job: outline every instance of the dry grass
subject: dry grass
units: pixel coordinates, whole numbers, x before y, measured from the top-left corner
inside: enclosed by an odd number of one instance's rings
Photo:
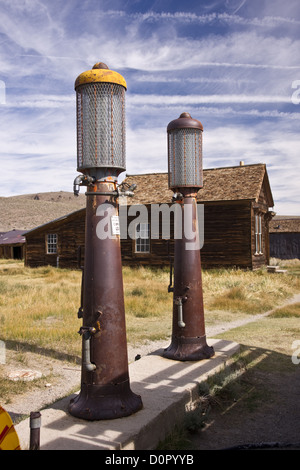
[[[230,341],[234,341],[247,347],[252,351],[256,350],[261,352],[259,362],[256,366],[261,370],[271,373],[275,372],[284,374],[294,370],[296,366],[292,362],[291,357],[294,351],[292,343],[300,338],[300,327],[299,323],[300,309],[300,303],[288,307],[280,308],[269,316],[257,322],[247,324],[243,326],[223,333],[219,336]],[[284,316],[281,315],[282,311],[285,312]]]
[[[299,318],[300,316],[300,303],[294,303],[290,305],[289,305],[279,308],[270,315],[270,318],[292,318],[290,317]]]
[[[123,271],[127,333],[128,341],[133,344],[144,342],[145,340],[152,341],[166,338],[170,336],[171,332],[172,296],[167,290],[169,282],[169,273],[165,270],[154,270],[142,267],[135,269],[125,267]]]
[[[81,272],[54,268],[55,267],[25,268],[22,262],[0,260],[0,339],[4,341],[12,341],[40,347],[54,352],[58,352],[81,356],[81,342],[78,333],[82,320],[77,319],[77,312],[80,304]],[[280,304],[286,299],[299,291],[299,276],[279,275],[269,274],[265,271],[254,272],[235,270],[203,271],[203,285],[206,326],[231,320],[235,320],[268,310]],[[168,270],[158,270],[147,268],[134,268],[124,267],[123,271],[127,333],[127,337],[130,344],[169,338],[171,334],[172,312],[172,294],[168,293],[169,275]]]
[[[233,270],[207,271],[203,273],[203,284],[206,326],[211,326],[221,322],[238,320],[243,318],[247,318],[249,314],[253,315],[266,312],[280,305],[284,301],[300,291],[300,280],[298,276],[286,274],[281,274],[267,273],[265,269],[252,272],[252,271]]]
[[[0,311],[1,339],[14,341],[72,354],[79,354],[80,350],[77,332],[80,326],[80,322],[77,317],[77,312],[80,300],[80,287],[81,277],[78,271],[68,271],[47,267],[31,269],[26,267],[20,262],[9,265],[0,263]]]

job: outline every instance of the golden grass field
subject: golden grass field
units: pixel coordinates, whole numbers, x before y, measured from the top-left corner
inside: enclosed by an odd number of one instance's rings
[[[50,267],[30,268],[24,267],[23,261],[0,260],[0,340],[24,343],[59,353],[81,356],[81,341],[78,332],[82,322],[76,315],[80,304],[81,280],[81,272]],[[206,326],[211,326],[223,322],[245,318],[250,314],[262,313],[281,305],[284,301],[300,291],[300,278],[292,272],[300,267],[296,261],[290,265],[290,274],[268,274],[266,270],[246,271],[232,269],[204,271],[202,275]],[[169,338],[171,333],[172,313],[172,294],[168,293],[169,273],[167,269],[135,268],[123,267],[127,335],[128,343],[133,344]]]

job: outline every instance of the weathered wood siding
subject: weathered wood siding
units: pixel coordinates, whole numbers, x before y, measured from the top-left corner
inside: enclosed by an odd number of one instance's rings
[[[270,233],[270,256],[281,259],[300,259],[300,233],[278,232],[280,233]]]
[[[206,268],[221,267],[232,267],[251,268],[251,207],[250,202],[236,202],[207,203],[204,206],[204,245],[201,251],[201,256],[202,266]]]
[[[204,244],[201,250],[201,254],[202,266],[206,268],[221,267],[230,267],[234,266],[244,268],[252,268],[251,251],[251,203],[247,201],[239,202],[204,203]],[[159,230],[160,239],[150,240],[150,253],[135,253],[135,241],[129,238],[121,241],[123,265],[150,265],[159,266],[168,265],[174,253],[174,242],[173,238],[174,230],[174,220],[171,216],[171,225],[170,230],[171,236],[171,240],[162,239],[162,226],[160,221]],[[134,217],[128,219],[128,224],[133,221]],[[151,221],[149,206],[149,221]]]
[[[58,266],[64,268],[77,268],[78,262],[77,257],[79,245],[84,247],[85,239],[85,214],[83,211],[75,216],[64,219],[60,221],[54,221],[46,226],[26,235],[26,251],[25,266],[35,267],[47,265]],[[47,234],[57,234],[57,254],[47,254]],[[84,249],[81,251],[84,253]]]
[[[127,231],[127,239],[121,239],[121,247],[122,261],[124,265],[129,265],[133,266],[138,265],[143,265],[162,266],[169,265],[170,261],[170,256],[173,256],[174,247],[173,249],[174,242],[173,238],[174,230],[174,219],[173,214],[171,214],[170,221],[170,239],[162,239],[162,220],[160,215],[159,224],[159,231],[154,235],[160,238],[154,239],[150,239],[150,253],[137,253],[135,249],[135,240],[131,238]],[[150,225],[150,233],[154,234],[154,224],[151,223],[151,206],[147,205],[148,216],[147,220]],[[127,228],[131,224],[135,225],[135,216],[127,216]],[[125,219],[123,223],[126,223]]]
[[[255,255],[255,214],[260,206],[254,207],[251,201],[221,201],[217,202],[205,202],[204,207],[204,244],[201,250],[201,259],[203,268],[228,267],[238,267],[246,269],[255,269],[268,262],[268,221],[265,213],[262,238],[263,244],[263,255]],[[84,256],[85,230],[85,211],[81,211],[75,215],[71,215],[60,221],[55,221],[26,235],[26,255],[25,264],[30,267],[49,265],[71,268],[78,268],[78,247],[82,246],[82,263]],[[125,239],[121,239],[121,249],[123,265],[149,265],[158,267],[168,265],[174,254],[174,218],[171,214],[170,223],[170,239],[162,239],[162,221],[160,217],[158,239],[150,239],[150,253],[135,253],[135,241],[129,236]],[[56,254],[47,254],[46,237],[50,233],[58,235],[58,250]],[[136,216],[127,217],[127,228],[131,223],[135,224]],[[151,209],[148,205],[148,220],[151,228]]]
[[[9,259],[23,259],[24,257],[25,248],[24,244],[18,244],[6,245],[4,244],[0,246],[0,258]]]

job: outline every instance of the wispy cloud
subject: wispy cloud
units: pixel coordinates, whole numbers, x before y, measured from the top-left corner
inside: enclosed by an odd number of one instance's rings
[[[243,103],[247,104],[260,103],[291,103],[291,96],[287,96],[259,95],[255,96],[251,95],[241,95],[243,94],[235,95],[183,95],[172,96],[166,95],[148,95],[144,94],[142,95],[131,95],[130,100],[133,105],[143,104],[147,105],[148,104],[160,106],[184,104],[185,105],[212,104]]]
[[[46,94],[44,95],[35,95],[17,96],[19,97],[14,96],[6,100],[5,105],[6,108],[13,108],[17,109],[24,108],[61,108],[66,109],[66,107],[72,108],[75,111],[74,95],[51,95]]]
[[[101,52],[119,67],[128,67],[143,70],[178,70],[187,67],[204,67],[208,66],[221,67],[232,67],[286,69],[299,69],[298,55],[299,41],[284,37],[269,36],[264,30],[250,30],[231,32],[225,35],[203,35],[195,34],[193,38],[179,36],[173,26],[165,26],[163,40],[159,35],[152,33],[145,36],[143,32],[143,24],[151,19],[160,22],[175,20],[180,24],[187,21],[200,24],[214,21],[241,22],[244,18],[226,14],[197,15],[183,12],[173,13],[157,13],[153,12],[130,14],[118,11],[102,11],[94,13],[96,18],[104,17],[108,20],[117,16],[128,27],[122,30],[122,34],[111,35],[109,21],[102,23],[100,29],[94,19],[89,21],[87,25],[90,29],[88,34],[83,30],[77,39],[72,36],[66,37],[62,20],[53,18],[44,4],[40,1],[34,0],[34,5],[27,8],[25,3],[20,15],[13,13],[13,2],[9,8],[7,1],[5,10],[1,9],[2,21],[2,31],[12,41],[27,51],[27,56],[32,55],[32,51],[51,60],[61,60],[60,64],[63,74],[70,63],[64,64],[63,60],[70,58],[74,60],[86,60],[97,51]],[[260,60],[263,52],[264,61]],[[276,24],[281,20],[277,17]],[[138,23],[134,29],[134,22]]]
[[[195,8],[178,2],[169,2],[170,12],[159,2],[151,3],[110,1],[108,10],[93,0],[65,2],[61,0],[21,0],[17,2],[0,0],[0,79],[5,85],[6,103],[0,105],[0,138],[5,181],[0,194],[7,194],[22,188],[26,191],[24,184],[42,190],[55,188],[70,190],[76,168],[76,117],[74,83],[76,76],[100,60],[124,75],[128,84],[126,103],[127,129],[127,170],[131,173],[147,171],[166,171],[166,124],[184,111],[191,111],[193,116],[203,121],[205,132],[204,140],[205,166],[230,165],[245,159],[247,164],[263,160],[268,166],[275,200],[279,197],[288,208],[282,189],[282,177],[288,180],[291,197],[294,202],[299,191],[294,175],[299,171],[299,107],[291,102],[292,91],[291,84],[300,78],[299,52],[300,48],[299,28],[300,16],[296,14],[297,2],[292,0],[283,4],[280,0],[195,2]]]
[[[232,14],[224,13],[211,13],[202,15],[198,15],[195,13],[181,11],[173,13],[167,12],[148,11],[145,13],[128,13],[123,10],[110,10],[106,11],[102,10],[97,13],[97,16],[102,18],[119,19],[129,19],[140,23],[147,22],[163,23],[170,22],[204,25],[214,23],[220,23],[235,24],[247,26],[252,26],[269,27],[271,28],[286,24],[299,25],[300,23],[297,19],[280,16],[268,16],[261,18],[256,17],[250,18],[246,18],[236,14],[238,10],[235,10]]]

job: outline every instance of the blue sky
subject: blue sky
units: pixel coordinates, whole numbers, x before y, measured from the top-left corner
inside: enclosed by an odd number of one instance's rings
[[[126,94],[127,174],[167,171],[166,125],[185,111],[201,121],[204,128],[203,142],[204,168],[238,165],[242,159],[246,164],[266,163],[275,202],[274,210],[281,215],[300,215],[299,195],[300,145],[299,141],[300,119],[300,8],[299,0],[191,0],[187,2],[172,1],[64,0],[0,0],[0,153],[2,173],[0,196],[6,196],[44,191],[71,191],[76,172],[76,116],[74,83],[77,76],[100,60],[125,77],[128,87]]]

